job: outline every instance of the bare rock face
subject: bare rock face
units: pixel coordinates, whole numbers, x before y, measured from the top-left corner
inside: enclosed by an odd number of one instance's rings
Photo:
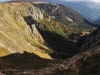
[[[44,43],[43,37],[42,37],[40,33],[36,27],[36,25],[34,24],[32,24],[32,32],[36,37],[37,41],[42,42],[40,43]]]
[[[33,32],[32,30],[33,34],[37,35],[38,33],[39,35],[39,33],[35,25],[36,24],[32,24],[32,28]]]
[[[43,12],[42,14],[41,10],[38,10],[40,9],[33,6],[29,8],[29,10],[31,13],[34,19],[38,19],[36,20],[41,19],[42,21],[43,17]]]

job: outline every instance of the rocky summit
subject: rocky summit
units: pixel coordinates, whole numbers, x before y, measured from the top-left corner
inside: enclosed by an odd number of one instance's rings
[[[15,75],[89,75],[87,74],[94,75],[100,75],[99,70],[100,66],[99,61],[100,61],[99,54],[100,53],[99,46],[99,33],[100,29],[94,30],[97,29],[90,24],[85,18],[76,12],[69,8],[59,4],[52,4],[47,2],[43,2],[37,1],[39,2],[18,2],[0,3],[0,74]],[[97,70],[92,70],[95,68]]]

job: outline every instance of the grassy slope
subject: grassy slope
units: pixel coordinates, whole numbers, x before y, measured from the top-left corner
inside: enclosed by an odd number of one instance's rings
[[[26,16],[30,15],[30,13],[26,13],[26,12],[31,5],[29,3],[23,4],[25,3],[20,4],[14,3],[15,4],[11,3],[9,4],[5,3],[7,4],[0,4],[0,11],[1,9],[0,13],[1,11],[0,15],[1,13],[0,18],[0,42],[4,48],[5,48],[11,52],[12,53],[20,52],[22,53],[24,51],[30,52],[40,56],[41,57],[45,58],[49,58],[50,60],[50,56],[43,51],[43,50],[44,49],[47,50],[47,51],[50,50],[50,49],[41,43],[37,40],[36,41],[37,37],[33,34],[32,33],[32,32],[30,28],[25,21],[23,17]],[[4,54],[1,53],[1,49],[0,52],[0,56]],[[40,49],[40,47],[44,48],[42,49]],[[8,54],[6,51],[5,54]],[[40,39],[42,39],[41,37]]]

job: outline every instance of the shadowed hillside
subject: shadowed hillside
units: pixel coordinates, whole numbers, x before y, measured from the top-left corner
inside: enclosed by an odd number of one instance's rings
[[[28,17],[24,17],[24,18],[26,22],[30,27],[33,32],[34,30],[32,27],[33,23],[37,25],[36,26],[38,30],[42,36],[45,41],[45,44],[51,48],[54,52],[55,53],[50,53],[50,56],[53,58],[63,58],[61,59],[67,58],[73,55],[78,51],[76,51],[78,47],[78,46],[77,42],[70,41],[65,37],[62,35],[55,33],[57,32],[53,32],[42,30],[42,28],[38,26],[41,24],[39,23],[31,17],[29,15]],[[39,47],[40,49],[44,49],[46,51],[43,47]],[[48,54],[48,51],[47,52]]]
[[[42,59],[36,55],[32,53],[25,52],[21,54],[20,53],[14,53],[15,54],[8,55],[0,58],[2,60],[0,60],[0,69],[6,69],[6,68],[16,68],[16,69],[19,69],[20,68],[21,69],[27,68],[28,69],[28,68],[37,68],[37,69],[42,67],[46,67],[47,66],[47,63],[54,62],[50,60]],[[2,62],[4,63],[4,65],[2,65]],[[41,64],[40,63],[41,62]],[[5,66],[4,66],[5,65]]]

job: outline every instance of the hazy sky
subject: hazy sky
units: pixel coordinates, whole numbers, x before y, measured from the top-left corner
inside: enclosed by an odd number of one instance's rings
[[[79,1],[90,2],[100,3],[100,0],[60,0],[63,1]]]
[[[61,1],[84,1],[84,2],[95,2],[95,3],[100,3],[100,0],[61,0]],[[6,2],[6,1],[17,1],[17,0],[0,0],[0,2]],[[29,1],[27,0],[27,1]],[[20,1],[20,0],[19,0]],[[21,0],[22,1],[22,0]],[[24,1],[24,0],[23,0]]]
[[[33,0],[0,0],[0,2],[4,2],[11,1],[35,1]],[[34,0],[37,1],[39,0]]]
[[[0,0],[0,2],[3,2],[10,1],[12,0]]]

